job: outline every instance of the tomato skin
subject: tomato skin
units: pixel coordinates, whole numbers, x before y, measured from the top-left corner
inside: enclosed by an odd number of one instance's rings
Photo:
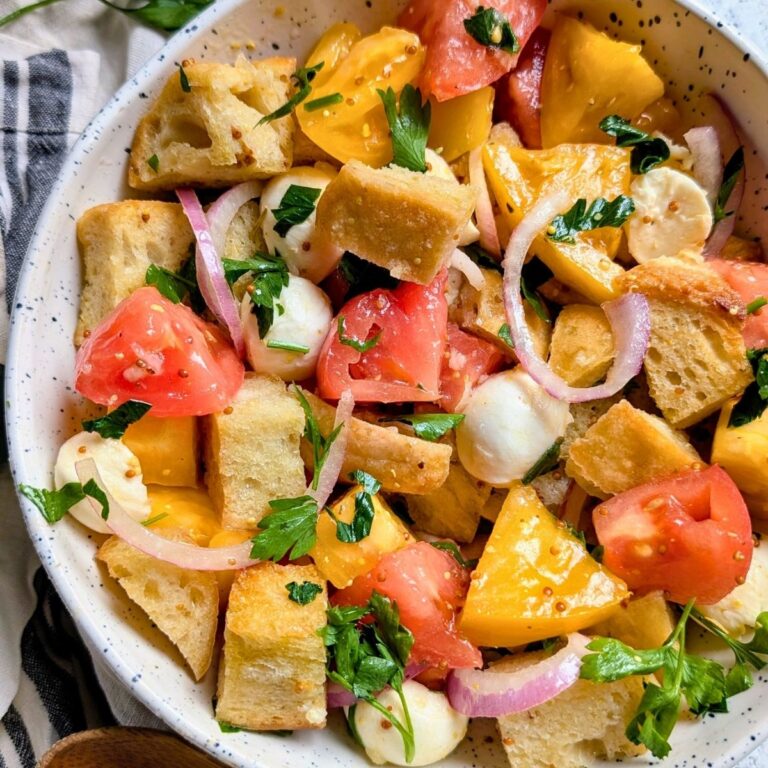
[[[744,303],[748,304],[757,298],[764,297],[768,298],[768,265],[756,262],[743,262],[720,260],[712,260],[707,263],[715,269],[740,296]],[[768,307],[764,307],[747,316],[743,331],[743,335],[747,348],[754,349],[760,349],[768,347]]]
[[[618,495],[596,507],[593,513],[593,520],[599,543],[605,547],[603,564],[625,581],[631,589],[642,591],[664,590],[669,600],[683,604],[694,597],[700,604],[713,604],[729,594],[745,577],[749,569],[753,550],[752,529],[748,510],[738,489],[726,472],[716,465],[703,470],[690,470],[666,479],[643,485]]]
[[[244,381],[244,367],[225,335],[215,326],[205,322],[184,305],[171,303],[152,286],[139,289],[117,306],[88,337],[76,356],[75,389],[93,402],[114,408],[131,399],[144,401],[152,406],[151,415],[159,417],[201,416],[222,410],[235,396]]]
[[[522,48],[540,22],[546,8],[547,0],[487,0],[481,3],[476,0],[413,0],[398,17],[398,25],[417,32],[428,50],[421,78],[421,89],[428,95],[432,95],[439,101],[445,101],[491,84],[511,70],[517,62],[519,54],[511,54],[482,45],[469,35],[464,26],[464,21],[472,17],[479,6],[494,8],[508,19]]]
[[[482,379],[498,369],[504,358],[498,347],[478,337],[463,331],[456,324],[448,323],[447,345],[442,363],[440,387],[441,396],[439,402],[440,406],[447,412],[460,412],[464,405],[471,391]]]
[[[541,88],[547,49],[551,33],[543,28],[537,28],[522,51],[516,68],[497,84],[497,96],[495,106],[495,120],[509,122],[520,136],[525,147],[532,149],[542,149],[541,130]]]
[[[483,666],[480,651],[458,634],[455,626],[457,609],[462,605],[469,586],[469,571],[461,567],[451,555],[425,542],[418,542],[383,557],[372,571],[355,579],[351,586],[336,593],[330,601],[335,605],[365,605],[374,590],[397,603],[402,624],[412,631],[415,641],[409,662],[444,669]]]
[[[344,318],[344,335],[363,342],[381,333],[378,343],[370,350],[362,353],[339,341],[338,318],[334,322],[320,354],[317,370],[319,393],[325,399],[338,399],[346,387],[351,390],[356,400],[368,402],[432,402],[438,399],[441,366],[447,335],[447,303],[444,292],[447,276],[444,271],[428,286],[404,282],[392,290],[378,289],[359,295],[347,302],[338,314]]]

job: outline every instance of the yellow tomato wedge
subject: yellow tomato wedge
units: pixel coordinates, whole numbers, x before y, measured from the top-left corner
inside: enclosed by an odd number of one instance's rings
[[[492,125],[492,116],[495,92],[492,87],[486,87],[441,103],[431,97],[431,124],[428,143],[430,147],[441,150],[442,157],[448,162],[452,162],[464,154],[482,145],[488,138]]]
[[[326,62],[316,78],[309,99],[297,108],[297,118],[304,133],[327,153],[344,163],[354,159],[375,167],[386,165],[392,160],[392,147],[388,124],[378,89],[386,91],[390,86],[398,95],[407,83],[415,82],[423,66],[425,51],[416,35],[401,29],[383,27],[379,32],[354,42],[352,30],[334,28],[324,36],[309,58],[308,65]],[[309,103],[338,94],[344,98],[341,102],[318,109],[306,109]]]
[[[317,526],[317,542],[310,554],[322,575],[338,588],[348,587],[357,576],[371,571],[384,555],[399,549],[412,542],[413,538],[405,526],[380,496],[373,496],[374,516],[370,534],[359,542],[347,543],[338,540],[336,534],[336,524],[327,512],[320,513]],[[355,496],[363,489],[356,485],[331,507],[334,515],[341,522],[352,523],[355,513]]]
[[[664,84],[641,55],[641,46],[613,40],[587,23],[561,16],[554,27],[547,54],[542,84],[542,141],[545,148],[568,142],[613,142],[613,139],[600,130],[599,124],[606,116],[615,114],[630,120],[638,117],[647,106],[664,95]]]
[[[150,530],[169,528],[180,530],[190,537],[199,546],[207,546],[212,538],[221,530],[216,511],[208,494],[204,489],[196,488],[166,487],[149,485],[148,490],[148,497],[151,505]]]
[[[338,23],[328,28],[318,42],[307,60],[306,67],[313,67],[322,62],[323,66],[313,81],[313,91],[326,83],[330,78],[340,62],[348,56],[352,48],[361,38],[362,34],[358,27],[351,23]],[[309,99],[317,98],[314,94]]]
[[[544,507],[533,488],[517,483],[511,487],[473,577],[462,615],[460,628],[465,637],[478,646],[512,647],[583,629],[607,618],[629,594],[626,585],[593,559],[581,543]]]
[[[556,191],[569,191],[574,204],[579,198],[586,198],[589,203],[600,196],[610,200],[622,194],[628,194],[631,177],[629,150],[599,144],[565,144],[548,150],[530,150],[514,145],[501,134],[498,139],[487,144],[484,150],[484,164],[490,186],[509,229],[513,230],[541,197]],[[579,234],[574,245],[550,240],[544,233],[537,239],[533,250],[561,281],[596,303],[600,303],[618,296],[612,283],[624,270],[612,261],[621,243],[622,233],[621,228],[604,228],[591,232]]]
[[[197,418],[193,417],[156,418],[148,414],[138,421],[130,425],[122,439],[125,445],[136,455],[142,468],[143,479],[146,484],[156,484],[170,486],[193,487],[197,482],[197,465],[198,443]]]

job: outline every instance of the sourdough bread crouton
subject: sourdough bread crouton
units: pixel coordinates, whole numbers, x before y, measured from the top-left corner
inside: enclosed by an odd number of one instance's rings
[[[581,304],[572,304],[563,308],[556,320],[552,337],[549,363],[552,370],[570,385],[576,387],[590,387],[604,378],[611,366],[614,356],[614,340],[609,321],[600,307]]]
[[[133,292],[144,285],[147,269],[152,263],[175,272],[190,255],[194,240],[192,230],[179,204],[153,201],[128,200],[122,202],[100,205],[86,211],[77,222],[77,235],[83,263],[84,285],[81,295],[79,320],[75,335],[76,346],[82,344],[85,332],[93,329],[108,313]]]
[[[269,500],[302,496],[306,487],[304,467],[300,452],[299,443],[304,429],[304,414],[296,398],[287,391],[285,383],[276,377],[247,375],[244,383],[231,405],[224,411],[206,417],[204,434],[208,489],[225,529],[255,529],[260,519],[270,512]]]
[[[458,462],[452,462],[447,479],[441,487],[429,494],[407,496],[408,512],[416,527],[432,535],[449,538],[459,542],[469,543],[473,540],[477,531],[481,513],[487,503],[492,488],[470,476]]]
[[[427,285],[447,263],[456,247],[475,207],[475,194],[469,187],[429,174],[422,174],[396,167],[373,169],[357,161],[352,161],[343,167],[338,175],[329,185],[318,203],[316,230],[319,238],[388,270],[396,278]]]
[[[293,120],[290,116],[259,125],[261,118],[285,104],[291,95],[290,77],[296,65],[295,59],[276,57],[254,62],[241,58],[234,64],[184,62],[184,71],[190,87],[185,91],[178,70],[171,75],[158,98],[139,124],[134,138],[129,165],[128,184],[135,189],[154,190],[170,189],[187,184],[212,187],[228,186],[239,182],[268,177],[289,169],[292,161]]]
[[[318,632],[326,623],[327,594],[325,581],[314,566],[282,565],[266,562],[239,572],[231,589],[224,633],[224,643],[219,670],[216,717],[221,722],[252,730],[270,730],[324,728],[326,720],[325,666],[326,658],[325,646]],[[310,582],[322,587],[322,592],[310,603],[303,605],[290,600],[287,584]]]
[[[591,426],[585,434],[570,446],[565,471],[585,490],[592,495],[604,499],[642,484],[653,481],[702,464],[701,459],[684,434],[673,429],[662,419],[634,408],[628,401],[622,400],[613,406]]]
[[[661,591],[655,591],[622,604],[609,618],[589,629],[588,634],[616,638],[633,648],[642,650],[657,648],[663,645],[672,633],[677,623],[669,606]]]
[[[645,369],[651,394],[667,420],[673,427],[684,428],[696,423],[717,410],[731,397],[741,392],[753,379],[741,333],[745,316],[745,308],[737,293],[731,289],[723,279],[707,266],[684,263],[678,260],[662,257],[636,267],[619,278],[614,285],[622,292],[638,291],[648,298],[651,310],[651,340],[645,360]]]
[[[175,644],[192,671],[198,681],[204,676],[211,664],[218,620],[219,595],[216,575],[211,572],[187,570],[144,554],[115,536],[111,536],[99,548],[96,557],[106,565],[110,576],[116,579],[131,600],[142,608],[154,624]],[[187,538],[168,530],[161,535],[182,539]]]
[[[572,404],[569,411],[573,419],[566,429],[560,449],[560,460],[567,460],[571,445],[585,434],[591,426],[615,404],[621,399],[621,393],[608,398],[590,401],[583,403]]]
[[[635,714],[643,694],[643,683],[641,677],[630,677],[613,683],[596,683],[580,679],[572,686],[542,705],[526,711],[497,719],[501,740],[512,768],[582,768],[599,764],[600,759],[614,760],[642,754],[646,748],[632,744],[625,736],[626,727]],[[490,668],[497,671],[511,671],[541,660],[546,655],[542,653],[509,656]]]
[[[346,480],[351,472],[360,469],[374,476],[382,484],[383,491],[410,494],[428,494],[440,488],[448,477],[453,448],[448,444],[434,443],[400,433],[396,427],[386,427],[353,418],[351,422],[346,453],[339,480]],[[332,429],[335,416],[335,409],[310,392],[304,391],[321,429],[326,436]],[[311,466],[311,450],[303,439],[302,453],[307,464]]]

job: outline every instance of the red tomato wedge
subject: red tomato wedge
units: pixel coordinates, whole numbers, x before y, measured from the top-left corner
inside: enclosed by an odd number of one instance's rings
[[[336,593],[330,601],[336,605],[365,605],[374,590],[396,602],[400,612],[400,621],[413,633],[415,642],[411,655],[411,662],[444,669],[482,667],[482,658],[478,649],[461,636],[455,626],[457,609],[462,606],[469,586],[469,571],[461,567],[451,555],[425,542],[419,542],[384,556],[372,571],[355,579],[352,585]]]
[[[510,123],[518,133],[523,143],[527,148],[538,149],[542,148],[541,129],[541,87],[547,50],[551,33],[543,28],[537,28],[522,51],[516,68],[497,84],[494,114],[496,120]]]
[[[78,352],[76,359],[75,386],[77,391],[92,401],[112,408],[132,399],[150,403],[152,416],[162,417],[205,415],[222,410],[235,396],[244,381],[244,367],[228,340],[219,328],[202,320],[186,306],[170,302],[153,287],[143,287],[118,305],[91,334]]]
[[[713,267],[740,296],[744,303],[748,305],[757,299],[764,298],[768,299],[768,264],[753,262],[743,262],[720,260],[712,260],[707,263]],[[743,334],[746,346],[751,349],[760,349],[768,347],[768,306],[758,309],[747,316]]]
[[[671,601],[683,604],[694,597],[700,604],[712,604],[723,598],[744,581],[751,562],[753,545],[750,517],[741,494],[727,473],[717,465],[703,470],[691,470],[663,480],[643,485],[618,495],[596,507],[593,513],[593,520],[599,543],[605,547],[603,563],[632,589],[640,591],[664,590]]]
[[[447,412],[461,412],[471,391],[481,379],[498,369],[504,357],[500,350],[493,344],[461,330],[454,324],[448,323],[448,341],[442,364],[440,387],[441,396],[438,404]]]
[[[428,287],[404,282],[393,290],[378,289],[353,298],[340,311],[345,339],[360,342],[371,341],[378,336],[378,341],[370,350],[362,352],[341,341],[337,317],[322,348],[317,369],[319,395],[327,399],[338,399],[348,387],[358,402],[433,402],[439,398],[440,373],[447,335],[447,302],[445,296],[446,273],[442,272]]]
[[[420,85],[425,96],[432,95],[441,102],[479,89],[493,83],[514,67],[520,54],[509,54],[499,49],[482,45],[473,38],[464,27],[464,21],[472,17],[480,6],[497,9],[508,21],[522,48],[539,24],[547,4],[547,0],[450,0],[413,0],[399,16],[398,25],[417,33],[428,48]]]

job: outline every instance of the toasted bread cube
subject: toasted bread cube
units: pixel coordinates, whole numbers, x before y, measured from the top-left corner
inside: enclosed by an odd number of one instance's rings
[[[326,719],[326,655],[324,643],[318,632],[326,623],[327,594],[325,581],[314,566],[282,565],[265,562],[238,573],[231,590],[224,633],[224,643],[219,671],[216,718],[231,725],[252,730],[270,730],[324,728]],[[318,584],[324,590],[311,602],[303,606],[290,600],[287,585],[293,582]]]
[[[449,538],[459,542],[469,543],[473,540],[477,531],[481,514],[490,496],[491,487],[472,477],[464,470],[460,463],[452,462],[446,482],[437,490],[425,495],[407,496],[408,512],[418,528],[432,535]]]
[[[512,768],[580,768],[597,764],[600,759],[614,760],[642,754],[646,748],[630,743],[625,734],[625,729],[635,715],[644,691],[642,677],[633,676],[611,683],[596,683],[581,679],[554,698],[535,708],[497,719],[501,740]],[[499,672],[512,671],[542,660],[546,654],[542,652],[507,657],[490,668]]]
[[[295,59],[275,57],[254,62],[241,58],[234,64],[185,62],[184,69],[189,85],[188,92],[183,89],[179,70],[170,76],[160,95],[138,125],[131,150],[128,183],[133,188],[153,191],[171,189],[187,184],[199,186],[219,187],[271,176],[290,169],[292,160],[293,119],[289,116],[259,125],[260,120],[286,103],[291,95],[290,77],[296,66]]]
[[[192,671],[196,681],[204,676],[211,664],[218,620],[219,594],[216,574],[209,572],[188,570],[146,555],[114,535],[102,544],[97,553],[97,559],[105,563],[110,575],[115,578],[131,600],[141,607],[152,621],[175,645]],[[161,535],[185,540],[182,535],[174,535],[174,531],[164,531]]]
[[[621,399],[621,395],[617,394],[612,397],[580,403],[571,404],[570,413],[573,419],[566,429],[560,449],[560,457],[562,461],[567,458],[571,445],[585,434],[590,427],[616,403]]]
[[[317,233],[320,238],[390,271],[395,278],[428,285],[447,263],[456,247],[475,207],[475,194],[469,187],[429,174],[422,174],[396,167],[373,169],[357,161],[352,161],[344,166],[320,199],[317,210]]]
[[[299,446],[305,420],[304,413],[296,398],[287,391],[285,383],[276,377],[248,375],[236,398],[226,410],[206,417],[205,450],[208,490],[221,518],[222,527],[226,529],[255,529],[260,519],[270,512],[269,500],[302,496],[306,488],[304,468]]]
[[[661,647],[675,629],[676,621],[669,605],[660,591],[655,591],[641,597],[634,598],[619,607],[609,618],[589,629],[587,634],[616,638],[633,648],[643,650]]]
[[[645,369],[651,395],[669,423],[675,428],[684,428],[696,423],[717,410],[731,397],[743,391],[753,378],[742,336],[746,308],[739,297],[718,274],[705,265],[695,265],[668,258],[660,258],[634,268],[617,280],[616,285],[621,292],[638,291],[648,298],[651,310],[651,340],[645,360]]]
[[[580,304],[573,304],[563,308],[556,321],[552,337],[549,363],[551,368],[571,386],[580,387],[590,387],[605,377],[612,363],[614,355],[614,341],[610,324],[601,307]]]
[[[144,483],[168,486],[193,487],[197,484],[198,470],[197,464],[199,441],[197,418],[192,416],[181,417],[159,418],[147,414],[138,421],[130,425],[122,438],[124,443],[138,459],[141,466]]]
[[[360,469],[374,476],[381,483],[383,491],[412,494],[428,494],[440,488],[448,477],[453,448],[449,445],[430,442],[400,433],[396,427],[383,427],[354,417],[351,421],[346,453],[339,480],[345,480],[351,472]],[[310,392],[304,392],[320,427],[324,434],[328,434],[333,428],[335,409]],[[302,453],[307,464],[311,464],[311,449],[302,440]]]
[[[684,434],[673,429],[662,419],[635,408],[624,399],[613,406],[591,426],[585,434],[570,446],[565,471],[585,490],[592,495],[604,499],[642,484],[653,481],[702,464],[701,459]]]

